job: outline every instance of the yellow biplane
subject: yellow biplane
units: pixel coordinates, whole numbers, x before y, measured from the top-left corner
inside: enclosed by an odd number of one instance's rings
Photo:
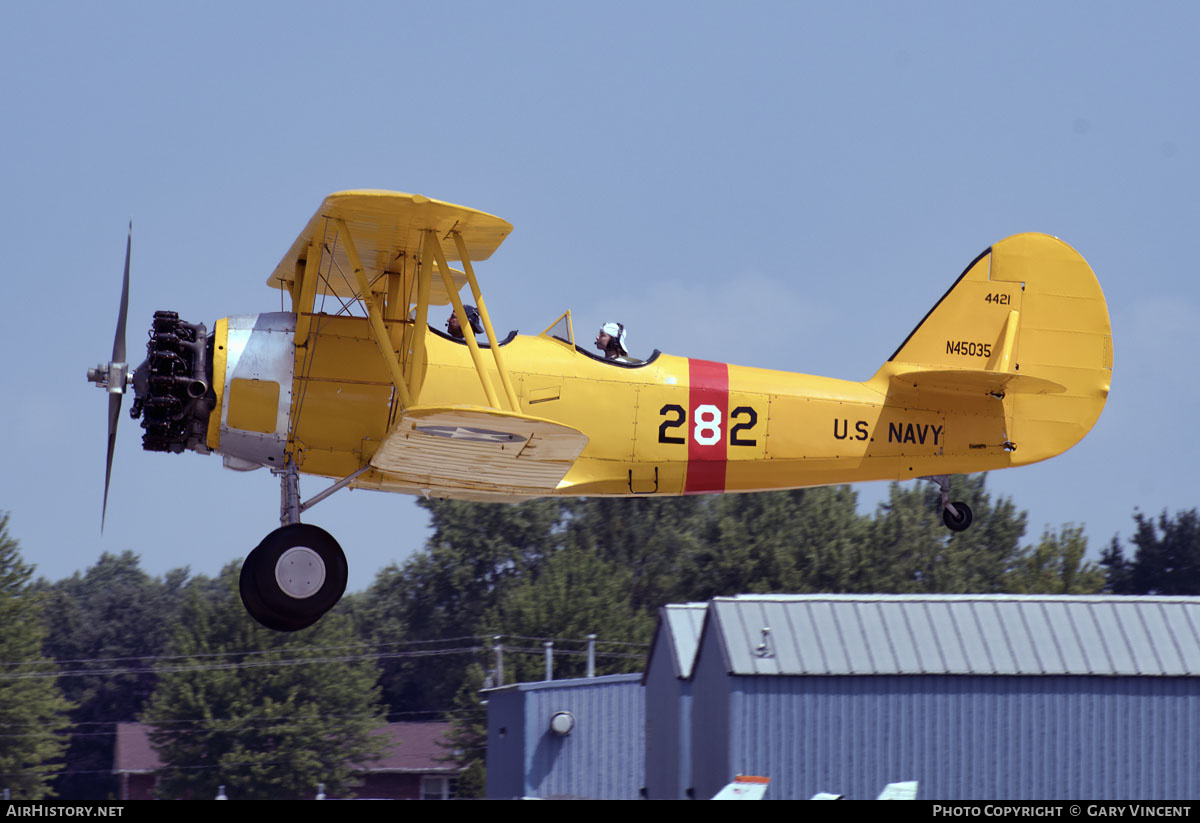
[[[1113,357],[1109,318],[1103,294],[1089,265],[1071,247],[1051,236],[1024,233],[1001,241],[978,256],[871,379],[860,382],[765,370],[653,352],[644,362],[599,357],[577,338],[569,310],[541,334],[496,336],[472,264],[489,258],[513,228],[490,214],[416,195],[379,191],[347,191],[327,197],[266,282],[290,295],[291,311],[224,317],[211,332],[170,312],[156,312],[144,363],[130,373],[124,344],[129,252],[112,361],[88,372],[109,394],[109,473],[122,394],[132,385],[145,450],[217,452],[231,470],[268,468],[282,480],[281,525],[248,554],[241,576],[242,601],[258,622],[278,630],[297,630],[313,623],[339,600],[347,581],[345,556],[329,533],[299,521],[306,508],[345,487],[481,501],[518,501],[548,495],[637,496],[759,491],[871,480],[927,478],[941,485],[944,523],[955,531],[970,525],[970,509],[947,498],[949,475],[1024,465],[1057,455],[1081,440],[1097,419],[1108,395]],[[473,318],[459,294],[469,287],[485,343],[469,332],[460,339],[432,327],[430,308],[450,305],[456,318]],[[308,501],[299,496],[300,473],[337,480]]]

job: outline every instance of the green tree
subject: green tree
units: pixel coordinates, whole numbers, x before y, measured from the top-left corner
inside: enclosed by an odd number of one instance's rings
[[[51,795],[50,780],[61,766],[60,758],[65,747],[68,703],[61,694],[55,680],[56,666],[41,653],[45,635],[41,597],[30,584],[33,569],[21,560],[17,541],[8,534],[8,514],[0,515],[0,663],[6,664],[0,670],[0,787],[9,789],[12,799],[35,800]]]
[[[489,632],[509,636],[523,652],[506,656],[505,680],[509,682],[544,679],[544,654],[541,644],[544,640],[555,641],[554,672],[555,678],[583,676],[587,659],[583,656],[587,634],[597,634],[600,641],[619,644],[648,644],[654,623],[650,614],[634,605],[631,598],[633,572],[603,559],[586,547],[569,545],[549,559],[539,575],[511,587],[501,597],[488,622]],[[597,672],[604,674],[639,670],[644,661],[640,655],[629,658],[614,653],[597,657]]]
[[[857,493],[849,486],[843,485],[806,490],[800,502],[799,515],[793,527],[796,566],[802,571],[803,580],[796,592],[856,591],[860,589],[862,577],[868,572],[868,561],[863,549],[870,520],[859,514],[857,508]]]
[[[629,572],[628,600],[634,608],[654,616],[659,606],[686,596],[679,573],[682,560],[701,551],[711,508],[710,498],[697,496],[658,498],[589,498],[566,501],[568,514],[564,544],[576,545]]]
[[[848,485],[752,494],[722,496],[711,500],[707,532],[700,548],[686,556],[681,572],[687,599],[696,600],[741,593],[852,591],[863,573],[862,545],[867,523],[857,512],[857,496]]]
[[[85,572],[51,584],[39,581],[51,618],[44,647],[70,674],[61,678],[63,694],[76,705],[70,716],[74,730],[66,756],[67,767],[54,786],[59,797],[101,799],[116,793],[117,787],[112,771],[116,723],[135,721],[155,687],[154,663],[163,650],[177,618],[179,595],[188,573],[184,569],[172,571],[162,580],[152,578],[141,569],[137,555],[127,551],[119,555],[105,554]]]
[[[1097,564],[1083,561],[1088,545],[1081,526],[1064,525],[1057,533],[1047,530],[1038,545],[1024,548],[1006,579],[1006,590],[1016,593],[1086,594],[1100,592],[1105,584],[1104,572]]]
[[[450,748],[445,757],[446,761],[454,763],[462,769],[458,777],[455,795],[457,799],[481,799],[486,797],[487,709],[480,696],[480,691],[485,685],[485,670],[479,663],[472,663],[467,668],[463,682],[454,700],[450,721],[451,727],[448,737]]]
[[[942,523],[939,491],[934,485],[904,486],[893,482],[887,504],[881,504],[868,532],[869,561],[857,591],[891,592],[992,593],[1005,591],[1007,574],[1020,555],[1020,542],[1025,530],[1026,517],[1007,497],[993,503],[985,488],[985,475],[951,477],[951,499],[965,501],[975,513],[972,526],[964,532],[950,532]]]
[[[1134,512],[1135,528],[1132,540],[1135,550],[1132,559],[1127,559],[1116,537],[1104,555],[1101,562],[1107,569],[1109,590],[1119,594],[1144,594],[1181,595],[1200,594],[1200,510],[1190,509],[1171,516],[1165,510],[1155,519],[1138,511]]]
[[[1105,591],[1116,594],[1129,594],[1134,593],[1132,578],[1133,565],[1125,555],[1120,542],[1119,536],[1114,536],[1106,549],[1102,552],[1100,564],[1105,569]]]
[[[378,669],[366,646],[354,638],[350,618],[330,613],[304,633],[278,633],[262,628],[244,613],[238,598],[238,568],[230,564],[219,577],[224,597],[214,601],[203,577],[186,591],[180,621],[159,670],[159,682],[142,720],[154,727],[151,738],[165,766],[159,773],[158,791],[161,797],[212,798],[222,784],[233,799],[312,797],[321,781],[332,796],[351,793],[355,773],[380,755],[382,740],[370,733],[382,724],[377,684]]]
[[[424,550],[416,553],[402,566],[383,569],[369,590],[367,601],[356,609],[356,618],[383,656],[382,693],[392,712],[403,713],[421,712],[442,713],[450,706],[464,678],[467,666],[475,659],[486,616],[507,588],[536,572],[559,545],[563,509],[559,500],[542,500],[516,504],[487,504],[433,499],[419,503],[431,512],[434,532]],[[416,646],[402,645],[414,641],[447,641]]]

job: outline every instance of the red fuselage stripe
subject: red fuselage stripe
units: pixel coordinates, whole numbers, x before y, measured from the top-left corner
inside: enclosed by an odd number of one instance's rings
[[[688,494],[725,491],[726,474],[728,402],[728,364],[689,358],[689,418],[686,422],[688,449],[688,464],[684,492]]]

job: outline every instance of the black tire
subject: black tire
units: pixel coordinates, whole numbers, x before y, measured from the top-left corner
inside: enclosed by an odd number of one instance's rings
[[[337,603],[345,591],[348,570],[345,556],[336,540],[321,528],[307,524],[289,524],[270,533],[249,556],[243,567],[243,577],[249,576],[248,584],[242,587],[252,589],[251,597],[264,613],[297,627],[282,630],[294,630],[310,625]]]
[[[942,514],[943,521],[946,527],[955,532],[961,532],[966,530],[970,526],[973,521],[973,515],[972,511],[968,505],[962,502],[955,501],[951,504],[960,515],[956,518],[952,515],[949,509],[943,509]]]
[[[305,620],[290,619],[268,608],[259,593],[256,581],[256,567],[261,564],[262,553],[256,547],[246,559],[242,568],[239,583],[240,596],[248,614],[257,622],[267,628],[275,631],[286,632],[296,631],[307,627],[315,622],[316,618]]]

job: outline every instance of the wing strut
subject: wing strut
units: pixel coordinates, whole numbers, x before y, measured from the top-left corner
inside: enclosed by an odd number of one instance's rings
[[[415,273],[417,285],[417,302],[411,347],[412,357],[409,367],[409,381],[410,392],[415,402],[419,401],[421,386],[426,364],[426,342],[432,275],[422,256],[418,254],[415,260]]]
[[[438,233],[453,237],[458,258],[462,262],[490,347],[504,395],[503,401],[499,396],[481,349],[474,336],[469,334],[464,338],[489,406],[493,409],[521,414],[520,404],[471,263],[466,240],[457,228],[443,229],[426,228],[421,230],[420,250],[413,256],[417,291],[414,321],[404,321],[413,325],[411,338],[407,334],[400,346],[412,354],[406,370],[400,361],[380,305],[380,298],[387,302],[390,320],[400,305],[401,281],[410,275],[389,273],[386,297],[376,298],[346,218],[333,216],[351,270],[357,299],[366,310],[371,331],[387,369],[401,409],[414,406],[420,394],[425,356],[425,331],[435,265],[442,277],[445,290],[456,314],[466,322],[467,316]],[[293,283],[292,288],[298,314],[297,345],[306,340],[311,323],[311,308],[317,286],[316,268],[320,259],[320,247],[314,242],[309,246],[304,273],[297,272],[299,284]]]
[[[312,319],[321,259],[321,245],[315,238],[308,247],[303,272],[296,272],[299,276],[293,284],[293,310],[297,316],[297,322],[295,340],[298,345],[307,346]]]
[[[348,227],[342,218],[335,219],[343,236],[344,247],[351,263],[359,291],[359,298],[367,310],[371,326],[377,345],[390,373],[393,384],[404,407],[412,405],[410,396],[403,372],[392,347],[391,338],[383,319],[377,302],[372,295],[371,288]]]
[[[511,410],[515,412],[520,412],[519,404],[509,374],[503,361],[502,352],[485,306],[483,297],[474,274],[465,241],[458,230],[451,231],[453,237],[479,312]]]
[[[518,402],[503,362],[498,343],[470,264],[465,245],[457,231],[452,231],[464,266],[490,346],[505,392],[510,411],[520,414]],[[469,324],[462,302],[455,287],[447,260],[435,230],[425,230],[426,244],[433,253],[455,312],[462,322]],[[473,334],[467,333],[464,337],[489,404],[493,408],[502,410],[492,382],[486,370],[481,352]]]

